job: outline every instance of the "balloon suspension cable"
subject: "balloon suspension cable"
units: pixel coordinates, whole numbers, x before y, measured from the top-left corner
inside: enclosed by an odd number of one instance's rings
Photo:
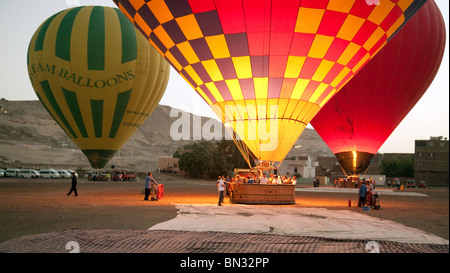
[[[349,176],[341,165],[339,164],[340,167],[343,172],[345,177],[348,177]]]
[[[247,163],[250,169],[255,171],[261,174],[265,171],[269,171],[271,174],[274,169],[279,174],[279,167],[283,161],[277,162],[279,161],[267,161],[261,160],[254,155],[250,150],[243,140],[238,139],[236,133],[231,126],[227,126],[225,123],[225,127],[227,131],[232,137],[234,142],[238,149],[241,153],[244,159]]]
[[[250,150],[243,140],[238,139],[236,134],[233,129],[229,126],[225,126],[225,127],[228,132],[233,138],[233,140],[236,145],[238,149],[241,153],[244,159],[247,163],[250,169],[255,170],[257,170],[263,172],[267,170],[271,171],[276,169],[278,174],[279,172],[279,166],[281,165],[282,161],[281,162],[269,161],[264,161],[257,158],[256,157]],[[251,163],[253,162],[254,164]]]
[[[250,168],[252,168],[251,160],[252,158],[254,163],[255,159],[250,151],[248,147],[244,142],[244,141],[237,139],[237,136],[232,127],[230,126],[225,125],[225,127],[227,131],[232,137],[235,144],[247,163]]]
[[[367,173],[368,169],[368,168],[366,168],[364,172],[364,179]]]
[[[272,170],[276,170],[276,173],[279,174],[279,168],[278,170],[279,164],[276,166],[275,167],[275,162],[271,161],[259,161],[256,166],[251,168],[251,169],[256,171],[260,174],[261,174],[265,171],[270,171],[268,172],[272,173]]]

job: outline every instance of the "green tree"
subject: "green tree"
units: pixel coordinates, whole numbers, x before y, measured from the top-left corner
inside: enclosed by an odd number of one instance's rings
[[[381,173],[389,177],[413,177],[414,175],[414,166],[413,157],[409,156],[402,159],[397,158],[383,159],[382,162],[383,171]]]
[[[412,156],[410,156],[401,161],[400,166],[400,171],[403,177],[414,177],[414,161]]]
[[[174,153],[174,157],[180,158],[179,163],[179,167],[180,169],[189,173],[191,177],[202,177],[203,175],[207,175],[212,178],[215,178],[219,175],[226,175],[232,172],[236,168],[248,168],[248,165],[235,144],[232,140],[224,140],[213,143],[213,142],[204,141],[186,145],[183,147],[182,151],[178,150]]]
[[[241,153],[235,142],[231,140],[222,140],[216,144],[219,152],[225,157],[225,165],[228,172],[232,172],[235,168],[249,168],[247,161],[245,159]],[[241,145],[246,145],[242,143]],[[252,157],[252,155],[249,156]]]
[[[217,150],[214,150],[210,152],[212,159],[212,160],[210,168],[208,172],[209,177],[214,178],[215,178],[220,175],[226,175],[228,172],[228,170],[225,156]]]
[[[213,165],[213,158],[210,152],[212,144],[204,141],[202,142],[186,145],[183,148],[184,152],[180,155],[179,151],[175,152],[180,159],[178,164],[180,169],[189,173],[191,177],[199,178],[206,174],[208,174]]]

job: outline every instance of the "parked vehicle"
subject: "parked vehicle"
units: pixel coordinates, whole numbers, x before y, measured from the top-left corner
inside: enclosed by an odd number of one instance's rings
[[[40,178],[48,178],[53,179],[60,178],[60,175],[56,170],[52,169],[42,169],[38,172],[40,173]]]
[[[78,177],[78,173],[74,171],[70,169],[67,169],[67,171],[71,174],[74,172],[76,177],[77,179]]]
[[[391,184],[392,187],[400,187],[400,182],[399,178],[394,178]]]
[[[14,168],[8,168],[6,171],[6,177],[20,177],[18,176],[20,169]]]
[[[407,186],[408,188],[411,187],[415,188],[415,180],[413,179],[408,179],[407,182]]]
[[[124,171],[118,170],[113,174],[112,179],[112,180],[116,181],[120,180],[121,181],[134,181],[136,179],[136,175],[134,174],[126,174],[126,172]]]
[[[0,169],[0,178],[5,177],[6,173],[7,172],[3,169]]]
[[[58,170],[56,171],[60,174],[60,178],[65,179],[71,178],[71,176],[72,176],[70,172],[66,170]]]
[[[30,169],[20,169],[19,174],[18,174],[20,178],[39,178],[40,174],[36,170]]]
[[[418,188],[426,188],[426,181],[420,180],[418,183]]]

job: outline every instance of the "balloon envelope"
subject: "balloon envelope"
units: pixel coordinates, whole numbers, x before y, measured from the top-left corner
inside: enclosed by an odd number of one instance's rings
[[[352,174],[357,174],[365,171],[370,163],[372,157],[427,90],[434,78],[442,61],[445,44],[445,27],[442,15],[434,1],[430,0],[421,8],[372,60],[331,99],[312,120],[311,124],[337,157],[344,170]]]
[[[162,0],[145,1],[135,0],[113,0],[144,35],[213,109],[227,126],[236,132],[237,138],[242,140],[256,159],[264,161],[282,161],[305,127],[320,109],[386,42],[405,21],[422,5],[425,1],[396,1],[382,0],[379,5],[369,4],[364,0],[301,0],[180,0],[176,1]]]
[[[87,157],[94,168],[102,168],[114,155],[155,109],[165,90],[169,75],[169,65],[142,36],[118,9],[98,6],[86,6],[64,10],[47,19],[37,30],[30,41],[28,52],[28,71],[32,85],[39,99],[52,116]]]

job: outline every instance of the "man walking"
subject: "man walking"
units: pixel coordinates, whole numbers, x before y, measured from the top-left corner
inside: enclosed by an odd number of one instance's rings
[[[77,178],[75,172],[72,172],[72,181],[71,185],[72,185],[70,190],[68,194],[67,193],[68,197],[73,191],[76,197],[78,195],[77,192],[76,186],[77,184]]]

